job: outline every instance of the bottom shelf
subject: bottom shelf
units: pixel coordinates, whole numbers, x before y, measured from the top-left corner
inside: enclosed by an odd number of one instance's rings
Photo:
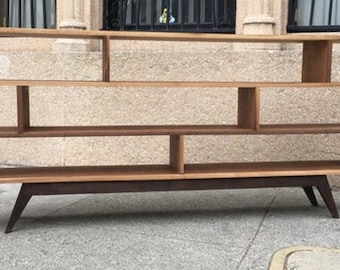
[[[168,165],[104,166],[83,166],[61,167],[38,167],[16,168],[4,168],[0,169],[0,183],[42,183],[65,182],[115,181],[131,181],[170,180],[211,179],[234,178],[262,177],[283,176],[300,176],[317,175],[340,174],[340,161],[336,160],[331,160],[327,161],[300,161],[266,162],[236,163],[202,164],[189,164],[185,165],[184,173],[178,173]]]
[[[319,191],[333,218],[340,218],[337,209],[326,175],[311,175],[309,176],[261,177],[243,178],[207,179],[187,179],[154,181],[103,181],[81,182],[39,183],[26,183],[22,184],[20,191],[5,231],[5,233],[10,233],[32,196],[41,195],[81,194],[135,192],[168,191],[201,190],[233,189],[238,188],[257,188],[280,187],[302,187],[313,206],[319,206],[313,188],[316,187]]]

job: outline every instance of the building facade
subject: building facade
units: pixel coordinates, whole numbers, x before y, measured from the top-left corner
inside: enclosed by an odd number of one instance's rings
[[[210,32],[245,34],[295,34],[299,32],[337,32],[340,24],[340,1],[245,0],[229,1],[188,0],[184,1],[131,0],[121,1],[68,0],[46,1],[26,1],[35,4],[18,7],[20,1],[0,0],[2,11],[2,26],[10,26],[90,30],[99,30],[115,27],[119,30]],[[237,100],[237,89],[126,89],[42,88],[36,87],[31,94],[32,109],[31,116],[33,125],[77,125],[180,124],[228,124],[236,122]],[[301,68],[301,47],[278,44],[231,44],[160,42],[112,41],[111,78],[119,80],[165,80],[298,81]],[[168,137],[156,136],[139,137],[123,137],[0,139],[0,165],[13,166],[38,165],[139,164],[168,163]],[[0,43],[0,77],[12,79],[82,79],[97,80],[101,78],[101,63],[100,44],[86,40],[46,40],[1,38]],[[189,162],[218,162],[314,159],[340,159],[339,134],[328,135],[222,136],[187,137],[185,159]],[[261,93],[261,122],[268,123],[337,122],[340,117],[340,93],[331,89],[268,89]],[[16,122],[15,89],[2,86],[0,94],[0,122],[10,126]],[[332,81],[340,81],[340,67],[333,65]],[[340,58],[340,50],[335,46],[333,51],[335,60]],[[337,177],[332,178],[337,183]]]

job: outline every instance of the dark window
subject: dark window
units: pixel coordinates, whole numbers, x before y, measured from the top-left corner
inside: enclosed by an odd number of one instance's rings
[[[5,0],[0,0],[0,27],[4,27],[6,22],[5,21]]]
[[[56,0],[0,0],[0,4],[3,11],[2,18],[2,25],[8,27],[31,28],[55,28],[56,14]]]
[[[340,0],[290,0],[289,5],[289,14],[287,30],[289,32],[329,32],[340,31]]]
[[[104,29],[109,30],[125,30],[156,31],[198,32],[212,32],[235,33],[235,24],[236,0],[104,0]]]

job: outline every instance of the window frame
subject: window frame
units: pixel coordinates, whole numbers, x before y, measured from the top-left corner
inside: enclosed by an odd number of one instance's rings
[[[329,24],[327,25],[311,25],[311,22],[310,25],[297,25],[297,16],[298,9],[297,5],[299,0],[289,0],[288,13],[287,33],[295,33],[316,32],[340,32],[340,24],[338,25],[333,25]]]
[[[0,0],[0,27],[5,27],[6,25],[7,16],[6,15],[7,12],[6,11],[7,9],[6,0]]]
[[[136,3],[136,10],[129,10],[129,14],[136,13],[136,18],[130,17],[132,22],[134,18],[134,23],[126,24],[127,16],[126,0],[104,0],[103,13],[103,29],[106,30],[133,31],[151,31],[174,32],[198,32],[235,34],[236,14],[236,0],[223,0],[226,1],[225,11],[223,12],[223,16],[217,18],[213,15],[211,15],[211,22],[203,21],[197,17],[208,16],[199,12],[204,4],[203,0],[192,0],[196,9],[192,12],[195,17],[195,22],[188,22],[184,20],[184,17],[177,17],[178,20],[174,23],[169,23],[169,16],[166,23],[159,23],[158,18],[161,13],[155,11],[156,5],[159,6],[156,0],[150,0],[150,7],[146,8],[150,13],[146,14],[148,23],[140,23],[140,16],[137,9],[141,10],[141,1],[137,0]],[[213,5],[219,4],[218,0],[210,0],[214,2],[211,8],[211,13],[220,12],[219,7]],[[184,2],[178,1],[178,12],[181,14],[188,11],[184,11]],[[171,1],[172,0],[162,0],[162,6],[169,6]],[[225,18],[225,22],[221,20]]]
[[[49,3],[45,0],[40,1],[42,2],[37,2],[37,0],[30,0],[30,2],[25,2],[19,1],[14,4],[10,2],[12,0],[0,0],[0,4],[3,8],[4,12],[0,18],[2,21],[0,25],[4,27],[32,28],[39,28],[44,29],[48,28],[51,29],[56,29],[57,13],[56,15],[57,7],[57,0],[51,0]],[[11,12],[11,5],[13,9]],[[47,13],[50,12],[50,14]]]

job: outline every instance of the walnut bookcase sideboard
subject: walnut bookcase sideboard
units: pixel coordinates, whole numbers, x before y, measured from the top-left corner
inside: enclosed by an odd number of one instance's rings
[[[11,232],[16,222],[32,196],[39,195],[94,193],[163,191],[279,187],[302,187],[313,206],[318,206],[313,187],[318,189],[333,218],[339,217],[327,178],[331,174],[340,174],[340,160],[295,161],[204,164],[186,164],[184,157],[184,136],[189,135],[247,135],[340,133],[340,123],[310,124],[285,124],[265,125],[260,122],[260,90],[265,87],[314,88],[340,88],[340,82],[331,82],[332,52],[333,44],[340,42],[340,35],[296,35],[274,36],[176,33],[131,32],[54,30],[0,28],[0,38],[17,38],[21,37],[38,38],[94,39],[102,41],[102,81],[46,80],[34,80],[0,79],[0,86],[13,86],[17,92],[17,126],[0,126],[0,138],[47,137],[116,136],[146,136],[159,135],[170,136],[169,164],[165,165],[88,166],[50,167],[0,168],[0,183],[23,183],[5,232]],[[205,87],[238,88],[238,112],[236,125],[169,125],[105,126],[33,126],[30,122],[30,88],[35,86],[54,87],[90,87],[94,88],[107,87],[161,87],[198,88]],[[301,82],[247,82],[201,81],[114,81],[110,79],[110,43],[119,40],[209,42],[274,43],[303,43]]]

